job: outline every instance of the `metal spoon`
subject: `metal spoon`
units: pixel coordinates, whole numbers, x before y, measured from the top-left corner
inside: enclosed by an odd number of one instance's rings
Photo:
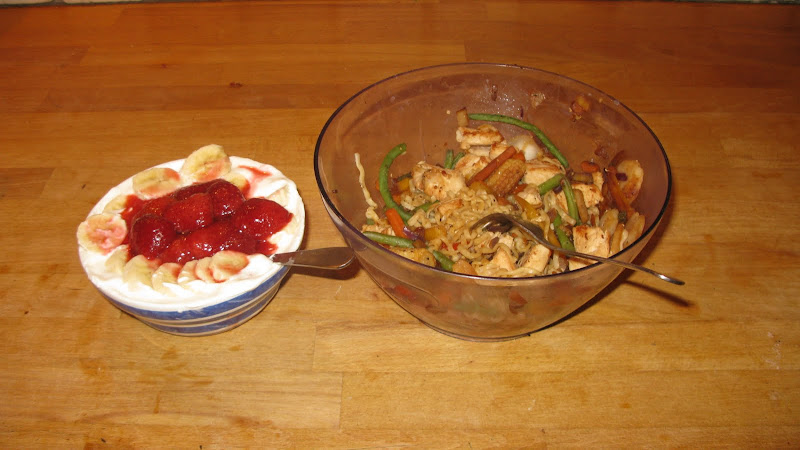
[[[354,251],[349,247],[331,247],[327,248],[322,248],[275,254],[269,256],[273,262],[284,265],[306,267],[322,269],[335,270],[341,269],[346,267],[354,260]]]
[[[645,267],[630,263],[565,249],[554,245],[547,241],[541,228],[527,221],[506,214],[498,213],[494,213],[479,219],[476,223],[471,226],[471,230],[479,228],[484,229],[491,225],[495,227],[494,231],[507,231],[516,225],[519,228],[524,231],[540,244],[554,251],[556,251],[568,256],[584,258],[603,263],[608,263],[643,272],[650,274],[668,282],[678,285],[685,285],[684,281],[659,273]]]

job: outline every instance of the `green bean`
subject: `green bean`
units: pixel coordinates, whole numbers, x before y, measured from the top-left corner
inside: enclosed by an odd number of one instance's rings
[[[550,191],[560,184],[561,180],[564,178],[564,174],[558,173],[538,186],[539,194],[543,196]]]
[[[452,167],[450,168],[454,168],[458,161],[466,155],[466,153],[462,151],[455,155],[452,162]]]
[[[432,250],[432,254],[437,261],[444,270],[452,272],[454,262],[446,255],[436,250]]]
[[[570,166],[567,160],[550,140],[539,128],[532,124],[513,117],[497,114],[491,114],[475,113],[473,114],[468,114],[468,118],[475,120],[501,122],[517,126],[532,132],[538,137],[548,150],[566,169]]]
[[[556,215],[552,222],[555,233],[557,237],[562,248],[569,250],[575,250],[574,245],[562,227],[562,218],[557,212]]]
[[[570,216],[576,221],[576,224],[580,224],[581,222],[576,200],[574,194],[571,184],[568,179],[568,178],[564,177],[561,181],[562,186],[565,196],[568,208],[568,212]]]
[[[413,241],[409,239],[401,237],[390,235],[369,231],[365,231],[363,234],[370,239],[375,242],[386,245],[397,247],[414,248]]]
[[[416,207],[415,210],[420,209],[426,212],[428,211],[430,207],[438,203],[438,200],[434,200],[436,201],[432,201],[424,203]]]
[[[447,149],[446,152],[444,164],[444,168],[447,169],[452,169],[453,165],[453,163],[454,153],[452,149]]]
[[[401,143],[391,149],[384,159],[380,167],[379,174],[379,191],[387,207],[387,208],[395,208],[406,223],[412,215],[401,206],[395,202],[389,189],[389,168],[395,159],[406,151],[406,143]]]

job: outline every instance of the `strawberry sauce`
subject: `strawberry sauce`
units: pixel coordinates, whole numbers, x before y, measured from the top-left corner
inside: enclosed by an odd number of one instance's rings
[[[181,264],[211,256],[220,251],[229,250],[248,254],[261,253],[267,255],[273,254],[278,248],[267,240],[285,227],[292,218],[292,214],[276,202],[262,198],[245,199],[246,195],[230,182],[220,179],[184,187],[164,196],[149,200],[143,200],[134,195],[128,196],[122,216],[128,226],[128,240],[131,250],[131,256],[142,255],[149,259]],[[256,181],[270,176],[268,172],[249,167],[243,167],[254,174]]]

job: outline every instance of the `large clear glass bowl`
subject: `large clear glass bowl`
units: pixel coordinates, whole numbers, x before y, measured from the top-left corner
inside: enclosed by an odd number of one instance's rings
[[[672,185],[668,158],[656,136],[637,115],[614,98],[582,82],[542,70],[510,65],[470,63],[429,67],[402,73],[374,84],[355,94],[333,113],[318,137],[314,161],[316,178],[323,202],[332,220],[371,278],[403,309],[433,329],[452,336],[472,340],[501,340],[524,336],[566,317],[606,287],[622,271],[618,266],[597,264],[558,275],[516,279],[479,277],[446,272],[402,258],[366,238],[358,231],[365,222],[365,200],[359,183],[354,154],[359,152],[373,199],[381,200],[374,186],[382,159],[391,148],[404,141],[409,150],[395,161],[391,171],[396,175],[409,170],[418,160],[441,162],[447,148],[455,149],[456,111],[465,107],[471,112],[498,113],[521,118],[538,126],[562,152],[574,167],[584,160],[606,161],[622,149],[629,159],[638,159],[645,172],[644,183],[634,207],[647,218],[643,236],[613,258],[631,262],[650,240],[667,207]],[[523,130],[498,124],[507,138]]]

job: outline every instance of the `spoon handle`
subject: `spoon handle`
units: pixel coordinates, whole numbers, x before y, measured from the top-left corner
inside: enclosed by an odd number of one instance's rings
[[[625,268],[650,274],[670,283],[678,285],[685,285],[684,281],[663,274],[642,266],[626,262],[573,251],[561,248],[552,249],[568,256],[576,257],[593,260],[598,262],[614,264]]]
[[[331,247],[327,248],[322,248],[275,254],[269,257],[274,262],[285,265],[306,267],[335,270],[344,268],[350,264],[354,258],[354,253],[350,247]]]

